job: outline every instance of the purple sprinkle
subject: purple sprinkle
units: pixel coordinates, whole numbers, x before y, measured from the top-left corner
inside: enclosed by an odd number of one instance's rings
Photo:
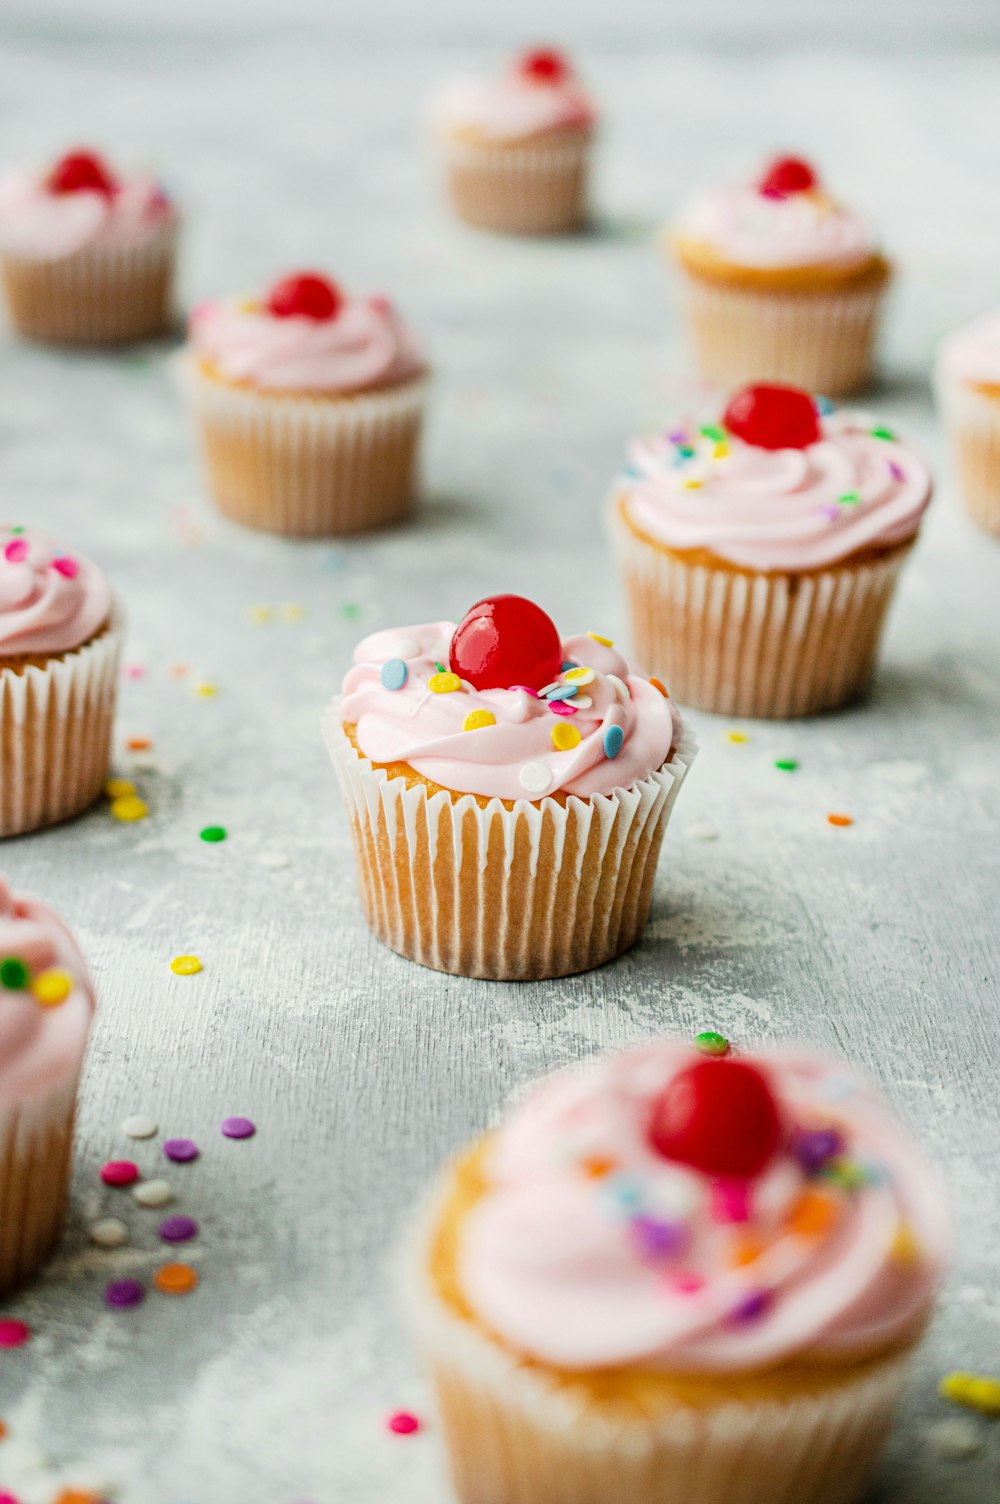
[[[105,1295],[105,1304],[113,1308],[128,1308],[141,1303],[145,1295],[145,1289],[140,1281],[132,1278],[122,1278],[109,1282],[106,1288]]]
[[[731,1311],[728,1319],[731,1324],[740,1325],[753,1322],[761,1318],[767,1311],[771,1305],[772,1297],[770,1291],[763,1289],[759,1289],[749,1292]]]
[[[905,473],[898,463],[890,459],[888,463],[889,473],[895,481],[902,482],[905,477]]]
[[[167,1158],[174,1162],[183,1163],[192,1161],[198,1157],[199,1153],[197,1146],[191,1139],[169,1139],[164,1142],[163,1151]]]
[[[837,520],[840,515],[840,506],[836,503],[825,503],[817,508],[817,514],[831,521]]]
[[[255,1124],[247,1117],[234,1116],[224,1120],[221,1125],[221,1133],[226,1137],[232,1139],[245,1139],[253,1136],[256,1131]]]
[[[844,1138],[837,1129],[808,1130],[800,1129],[795,1132],[792,1142],[792,1153],[806,1174],[814,1175],[820,1172],[828,1162],[842,1154],[845,1148]]]
[[[667,436],[670,443],[676,446],[685,445],[688,437],[686,431],[675,431]]]
[[[179,1214],[166,1218],[159,1226],[159,1236],[163,1241],[171,1243],[185,1242],[196,1236],[199,1230],[198,1223],[190,1216]]]
[[[641,1215],[630,1219],[630,1230],[640,1256],[653,1260],[673,1257],[687,1247],[690,1231],[684,1223],[661,1221],[657,1219]]]

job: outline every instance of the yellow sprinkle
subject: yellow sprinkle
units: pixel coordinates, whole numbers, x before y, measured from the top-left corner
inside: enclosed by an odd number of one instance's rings
[[[468,713],[463,722],[463,731],[472,731],[496,724],[495,716],[491,711],[484,709],[477,709]]]
[[[552,729],[551,737],[555,749],[561,751],[567,751],[577,746],[581,740],[581,734],[571,723],[559,722]]]
[[[727,739],[734,744],[743,744],[749,741],[748,734],[741,731],[733,730],[727,733]]]
[[[992,1417],[1000,1417],[1000,1380],[967,1372],[956,1371],[945,1375],[939,1382],[938,1389],[942,1397]]]
[[[305,607],[297,603],[288,603],[281,607],[282,616],[285,621],[291,624],[299,623],[305,616]]]
[[[608,647],[613,647],[613,639],[603,636],[588,630],[587,636],[601,645]]]
[[[131,823],[144,819],[148,814],[148,806],[138,795],[130,794],[115,798],[110,805],[110,813],[115,819],[127,823]]]
[[[566,671],[563,677],[566,683],[585,685],[591,683],[595,677],[595,671],[588,666],[582,665]]]
[[[256,624],[264,624],[272,620],[273,616],[272,608],[266,605],[258,605],[250,608],[249,615],[251,621]]]
[[[31,983],[31,992],[38,1003],[45,1008],[58,1006],[68,997],[73,987],[73,977],[67,972],[56,967],[39,973]]]
[[[700,489],[703,483],[701,479],[691,478],[683,482],[683,489]]]
[[[216,684],[208,682],[202,682],[195,686],[195,691],[198,696],[203,697],[214,697],[218,692]]]
[[[109,778],[104,784],[104,792],[107,798],[114,800],[129,795],[135,794],[136,790],[134,783],[128,780],[119,778]]]
[[[718,442],[713,449],[713,459],[720,459],[728,457],[730,451],[727,443],[723,442]]]
[[[257,299],[253,297],[248,296],[239,300],[237,304],[238,311],[245,314],[254,314],[260,312],[262,308],[261,302]]]
[[[202,970],[202,963],[198,957],[189,954],[176,956],[170,963],[170,968],[173,973],[180,976],[184,976],[196,974]]]
[[[455,692],[461,690],[461,680],[454,672],[446,671],[433,674],[428,683],[428,687],[432,692],[440,694]]]
[[[906,1222],[900,1220],[890,1248],[890,1255],[893,1261],[905,1267],[911,1267],[919,1263],[921,1259],[921,1246],[913,1231],[912,1227]]]

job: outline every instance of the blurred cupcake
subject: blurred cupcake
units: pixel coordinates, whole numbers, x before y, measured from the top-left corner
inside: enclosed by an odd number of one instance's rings
[[[565,975],[598,966],[636,942],[645,926],[659,849],[673,803],[695,749],[663,687],[634,673],[608,639],[591,634],[561,639],[544,611],[518,596],[497,596],[477,603],[460,623],[439,622],[377,633],[361,642],[343,687],[324,719],[324,732],[351,818],[363,909],[373,931],[386,945],[425,966],[470,977],[522,980]]]
[[[147,176],[118,177],[103,159],[90,151],[73,151],[42,175],[23,170],[8,171],[0,180],[0,265],[12,324],[26,338],[73,344],[120,343],[145,339],[164,333],[172,322],[172,296],[179,216],[158,182]]]
[[[432,1374],[458,1499],[469,1504],[584,1504],[613,1499],[635,1504],[732,1504],[757,1504],[854,1504],[871,1474],[898,1401],[910,1354],[930,1316],[951,1240],[939,1183],[876,1093],[841,1065],[794,1052],[735,1058],[719,1035],[698,1036],[713,1055],[667,1041],[553,1075],[528,1092],[497,1130],[475,1144],[446,1171],[411,1255],[408,1290],[417,1339]]]
[[[717,422],[683,423],[656,439],[633,445],[629,463],[613,490],[611,515],[638,654],[646,666],[667,678],[679,701],[729,715],[772,717],[800,716],[835,707],[862,693],[872,675],[887,607],[931,495],[931,480],[924,462],[888,428],[861,414],[838,411],[793,388],[762,384],[737,392]]]
[[[24,527],[0,526],[0,838],[47,826],[81,812],[99,796],[109,767],[122,630],[107,579],[94,563],[61,547],[45,534]]]
[[[589,167],[598,113],[561,52],[545,49],[525,52],[498,76],[457,80],[445,88],[435,103],[432,116],[444,159],[451,199],[458,216],[471,226],[503,233],[526,234],[558,233],[580,228],[588,217]]]
[[[792,157],[773,160],[756,182],[699,193],[683,210],[669,237],[670,252],[681,273],[687,317],[698,366],[704,378],[728,388],[752,380],[788,382],[835,397],[862,388],[871,378],[879,316],[892,271],[864,219],[826,195],[811,165]]]
[[[942,347],[937,366],[938,399],[949,434],[957,468],[960,492],[969,515],[983,528],[1000,536],[1000,311],[981,317],[949,338]]]
[[[67,1208],[77,1090],[95,1003],[94,991],[85,962],[72,936],[54,912],[34,898],[13,896],[4,877],[0,876],[0,1295],[32,1276],[52,1251],[61,1234]]]
[[[401,520],[410,513],[416,496],[418,448],[427,386],[427,369],[412,336],[385,297],[347,297],[331,280],[313,272],[284,277],[261,299],[214,300],[198,306],[191,318],[189,347],[182,361],[183,377],[202,442],[211,492],[222,513],[246,526],[287,535],[331,536],[365,531]]]

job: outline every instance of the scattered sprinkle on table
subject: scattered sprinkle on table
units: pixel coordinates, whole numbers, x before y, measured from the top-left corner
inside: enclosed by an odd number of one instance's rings
[[[696,1035],[694,1042],[695,1046],[701,1053],[713,1056],[724,1056],[730,1052],[730,1046],[728,1041],[720,1032],[709,1030],[705,1030]]]
[[[124,823],[131,823],[144,819],[148,814],[148,806],[142,798],[134,794],[128,794],[114,799],[110,806],[110,813],[112,817]]]
[[[192,954],[182,954],[175,957],[170,963],[170,968],[173,973],[179,976],[187,976],[196,974],[203,969],[200,959]]]
[[[109,778],[104,785],[104,792],[107,798],[113,800],[135,794],[136,790],[135,784],[127,779],[117,778]]]
[[[199,1282],[197,1273],[191,1266],[178,1262],[162,1265],[153,1275],[153,1284],[160,1293],[168,1295],[182,1295],[190,1293],[196,1289]]]
[[[140,1140],[154,1137],[158,1130],[158,1125],[154,1119],[144,1114],[135,1114],[126,1118],[121,1125],[121,1130],[125,1136]]]
[[[135,1163],[127,1160],[105,1162],[100,1171],[100,1179],[104,1184],[114,1187],[123,1187],[131,1185],[139,1179],[139,1169]]]
[[[170,1183],[162,1179],[155,1179],[150,1181],[138,1183],[133,1189],[132,1194],[137,1203],[146,1207],[160,1207],[166,1205],[174,1199],[175,1193]]]
[[[195,694],[200,697],[205,698],[215,697],[218,692],[217,686],[213,683],[209,682],[200,682],[195,687]]]
[[[938,1388],[940,1395],[951,1402],[965,1406],[991,1417],[1000,1417],[1000,1379],[963,1371],[952,1371],[941,1378]]]
[[[746,743],[750,740],[748,734],[742,731],[733,729],[726,733],[727,739],[731,744],[741,745]]]
[[[122,672],[124,677],[134,680],[142,679],[146,673],[146,669],[143,664],[135,663],[130,663],[123,666]]]
[[[8,1434],[8,1430],[6,1424],[0,1419],[0,1441],[4,1440]]]
[[[199,1231],[199,1225],[194,1218],[182,1214],[178,1214],[167,1218],[159,1225],[158,1234],[162,1241],[172,1243],[185,1242],[197,1236]]]
[[[200,838],[203,842],[210,843],[219,843],[226,840],[227,836],[227,832],[226,828],[219,825],[210,825],[203,828],[200,832]]]
[[[845,813],[832,812],[827,814],[826,819],[831,826],[845,828],[854,824],[853,817]]]
[[[270,622],[273,618],[273,611],[271,607],[266,605],[255,605],[250,608],[248,613],[250,621],[255,624],[264,624]]]
[[[791,758],[780,758],[775,760],[774,766],[777,770],[789,772],[796,771],[799,765],[797,759]]]
[[[256,1132],[255,1124],[247,1117],[234,1116],[224,1119],[221,1125],[221,1134],[227,1138],[240,1140],[254,1136]]]
[[[61,1491],[57,1497],[53,1500],[53,1504],[110,1504],[105,1495],[88,1490],[82,1490],[74,1488],[69,1488]]]
[[[692,838],[703,841],[716,841],[719,837],[719,833],[716,828],[705,822],[694,822],[688,829]]]
[[[0,1349],[11,1349],[21,1347],[30,1340],[32,1332],[28,1324],[20,1320],[9,1318],[0,1318]]]
[[[105,1290],[105,1304],[112,1308],[123,1309],[137,1306],[145,1297],[145,1288],[139,1280],[132,1278],[122,1278],[110,1281]]]
[[[281,613],[284,620],[290,624],[296,624],[302,621],[306,614],[305,607],[299,603],[287,603],[281,606]]]
[[[413,1413],[405,1411],[398,1411],[391,1414],[387,1420],[387,1428],[396,1435],[411,1435],[421,1430],[421,1422]]]
[[[167,1158],[176,1163],[188,1163],[199,1157],[199,1151],[197,1145],[190,1139],[179,1138],[166,1140],[163,1145],[163,1153]]]
[[[131,752],[139,752],[152,750],[153,742],[151,738],[146,736],[130,736],[125,743],[126,749]]]
[[[962,1417],[955,1417],[932,1424],[928,1432],[928,1439],[933,1449],[938,1455],[947,1460],[959,1461],[974,1455],[982,1449],[982,1439],[973,1420]]]
[[[118,1218],[102,1218],[91,1223],[88,1230],[90,1239],[95,1245],[105,1248],[116,1248],[124,1246],[128,1241],[129,1237],[127,1225]]]

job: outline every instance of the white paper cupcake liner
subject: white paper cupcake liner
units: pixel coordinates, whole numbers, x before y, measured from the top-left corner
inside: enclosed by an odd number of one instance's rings
[[[837,397],[861,389],[871,380],[879,318],[887,284],[831,293],[787,293],[721,285],[682,271],[685,311],[698,366],[704,378],[727,389],[758,381],[787,382],[813,392]]]
[[[939,375],[937,385],[939,402],[948,432],[958,478],[960,494],[968,514],[978,525],[995,534],[1000,534],[1000,401],[962,382]]]
[[[170,226],[144,245],[128,248],[93,246],[58,259],[40,260],[3,253],[0,263],[12,325],[25,337],[60,343],[98,344],[137,341],[165,333],[171,325],[178,227]]]
[[[617,495],[610,506],[611,527],[622,571],[636,658],[665,680],[677,702],[726,715],[778,718],[808,715],[844,704],[864,691],[873,673],[884,622],[900,569],[912,545],[908,541],[882,556],[803,574],[764,574],[688,561],[637,534],[621,517],[621,499]]]
[[[428,386],[425,376],[382,390],[336,397],[269,392],[232,384],[205,374],[196,359],[186,354],[177,367],[199,430],[210,490],[221,512],[245,526],[291,536],[337,536],[372,530],[401,520],[411,513],[416,498],[419,443]]]
[[[68,1202],[77,1084],[76,1075],[72,1081],[46,1096],[24,1104],[0,1104],[0,1296],[19,1285],[34,1274],[52,1252],[62,1232]]]
[[[443,144],[448,186],[454,209],[464,222],[476,228],[511,234],[539,234],[558,233],[579,228],[588,218],[589,176],[592,142],[588,134],[580,132],[578,140],[567,140],[564,135],[552,143],[540,138],[514,143],[478,145],[446,138]]]
[[[51,825],[81,812],[98,798],[109,769],[123,627],[117,610],[108,629],[78,650],[51,659],[44,667],[31,664],[20,669],[0,668],[0,837],[12,836]]]
[[[337,705],[324,718],[324,735],[345,798],[354,838],[361,904],[372,931],[390,948],[429,968],[470,977],[504,980],[553,978],[593,968],[621,953],[639,938],[647,918],[660,844],[678,791],[697,749],[693,735],[687,731],[667,764],[627,790],[581,799],[518,800],[510,810],[497,798],[481,804],[472,794],[453,799],[446,789],[430,794],[423,783],[409,787],[402,777],[391,778],[358,753],[343,733]]]

